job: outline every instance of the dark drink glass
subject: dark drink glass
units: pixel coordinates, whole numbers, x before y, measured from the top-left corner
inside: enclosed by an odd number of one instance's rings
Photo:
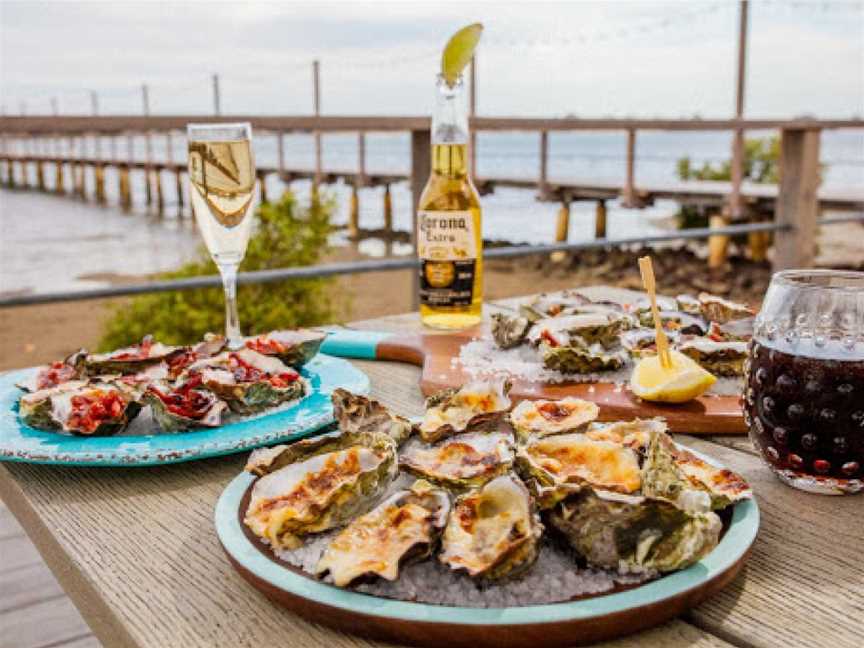
[[[848,494],[864,491],[864,273],[827,270],[791,270],[777,273],[773,277],[756,322],[745,371],[744,414],[751,439],[772,471],[786,484],[806,491],[828,494]]]

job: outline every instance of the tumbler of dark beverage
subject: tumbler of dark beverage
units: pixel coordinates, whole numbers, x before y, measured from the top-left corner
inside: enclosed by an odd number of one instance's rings
[[[806,491],[827,494],[851,494],[864,490],[864,273],[827,270],[790,270],[777,273],[773,276],[761,310],[757,316],[745,371],[744,413],[750,437],[773,472],[786,484]]]

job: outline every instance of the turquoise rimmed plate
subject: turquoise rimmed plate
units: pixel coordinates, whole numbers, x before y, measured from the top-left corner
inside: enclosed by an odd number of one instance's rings
[[[171,434],[149,434],[153,427],[146,421],[134,421],[127,434],[104,437],[80,437],[39,430],[26,425],[17,417],[18,399],[22,393],[15,385],[36,370],[30,369],[7,373],[0,376],[0,460],[48,464],[88,466],[145,466],[180,462],[240,452],[264,445],[293,440],[311,434],[334,421],[330,395],[338,386],[363,395],[369,392],[370,384],[366,375],[345,360],[319,354],[300,371],[310,381],[311,393],[288,407],[255,417],[235,421],[216,428],[209,428]]]
[[[221,496],[215,510],[215,523],[218,536],[232,564],[245,579],[269,597],[311,621],[367,637],[429,647],[504,648],[536,645],[545,647],[585,644],[628,634],[659,624],[688,610],[729,583],[741,569],[758,531],[760,514],[755,500],[745,500],[735,505],[729,524],[718,546],[705,558],[689,568],[628,590],[561,603],[502,608],[484,608],[435,605],[394,600],[368,595],[322,583],[277,560],[267,548],[247,532],[242,522],[244,504],[255,477],[243,472],[231,482]]]

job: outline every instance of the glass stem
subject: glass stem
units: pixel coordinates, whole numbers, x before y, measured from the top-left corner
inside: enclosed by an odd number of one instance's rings
[[[219,269],[223,284],[225,299],[225,334],[230,349],[238,348],[242,346],[242,334],[240,329],[237,305],[236,288],[236,281],[238,264],[219,264]]]

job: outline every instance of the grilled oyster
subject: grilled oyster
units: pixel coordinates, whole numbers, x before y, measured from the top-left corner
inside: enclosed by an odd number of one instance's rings
[[[578,345],[580,341],[590,344],[598,343],[607,349],[617,343],[618,335],[629,326],[624,314],[606,313],[591,313],[568,315],[540,320],[533,325],[529,331],[527,338],[532,344],[537,345],[545,341],[551,344],[557,343],[563,346]],[[580,340],[573,341],[577,336]]]
[[[203,387],[201,375],[196,374],[177,386],[161,380],[148,385],[143,397],[143,402],[150,405],[153,417],[163,430],[171,432],[186,430],[201,427],[218,427],[221,423],[223,413],[227,408],[227,404],[210,391]]]
[[[755,317],[755,313],[748,305],[727,300],[720,297],[703,292],[698,297],[701,313],[705,319],[722,324],[735,320]]]
[[[465,433],[444,440],[432,446],[416,441],[409,443],[400,455],[400,468],[416,476],[447,487],[459,489],[481,486],[490,480],[509,471],[514,459],[512,434],[504,431],[482,431]]]
[[[384,433],[393,439],[400,446],[410,435],[412,431],[412,423],[405,418],[394,414],[379,402],[340,388],[333,391],[331,398],[334,410],[334,415],[341,431],[351,434],[356,434],[372,431]]]
[[[231,410],[240,414],[251,414],[282,403],[302,397],[308,390],[306,382],[297,372],[284,364],[277,358],[262,355],[250,349],[243,348],[237,351],[228,351],[213,357],[198,361],[189,366],[181,379],[185,380],[196,374],[200,374],[204,386],[226,402]]]
[[[78,381],[84,378],[82,360],[87,353],[84,349],[80,349],[61,361],[57,361],[37,368],[36,372],[26,380],[16,384],[21,389],[31,393],[46,389],[49,389],[70,381]]]
[[[379,577],[392,581],[398,577],[400,568],[406,564],[427,558],[432,552],[447,521],[451,505],[447,492],[419,479],[410,488],[395,493],[370,512],[354,520],[331,541],[317,564],[316,573],[319,577],[330,576],[336,586],[344,587],[359,579]]]
[[[634,450],[609,441],[592,439],[583,433],[569,433],[534,440],[517,449],[517,463],[521,476],[531,480],[541,508],[547,508],[568,493],[586,486],[624,493],[636,493],[641,487],[641,476],[638,455]]]
[[[719,342],[707,337],[682,337],[676,346],[677,350],[693,359],[710,372],[722,376],[743,376],[743,366],[747,356],[747,344],[742,341]]]
[[[24,422],[39,429],[54,430],[59,429],[79,436],[104,436],[118,433],[127,427],[141,409],[140,404],[130,398],[128,394],[114,385],[102,382],[69,381],[51,389],[43,390],[22,396],[19,402],[19,413]]]
[[[561,532],[573,549],[591,565],[617,570],[621,573],[666,572],[685,568],[698,561],[717,546],[722,525],[720,518],[713,512],[690,514],[666,502],[649,500],[643,497],[586,489],[570,495],[556,506],[549,516],[549,523]]]
[[[392,439],[384,434],[369,433],[357,437],[350,435],[331,435],[323,441],[316,439],[256,452],[251,456],[246,469],[261,476],[255,481],[244,522],[255,535],[267,541],[276,549],[300,547],[304,536],[336,527],[365,512],[386,489],[397,474],[396,447]]]
[[[559,400],[526,400],[519,403],[510,414],[510,420],[518,436],[524,441],[534,437],[540,437],[581,430],[598,417],[599,409],[595,403],[572,397],[566,397]]]
[[[530,495],[520,480],[513,475],[502,475],[478,489],[470,491],[457,499],[442,538],[442,549],[439,560],[453,570],[464,571],[473,578],[491,581],[514,577],[528,569],[537,558],[539,542],[543,528]]]
[[[279,330],[270,332],[245,341],[246,347],[264,355],[277,357],[286,364],[296,369],[300,368],[313,358],[317,353],[328,333],[306,329],[296,329],[294,330]]]
[[[542,342],[539,349],[545,368],[557,370],[563,373],[580,374],[615,370],[622,367],[627,360],[627,353],[621,350],[608,352],[598,345],[575,347],[577,346],[556,346]]]
[[[667,429],[665,421],[659,417],[652,419],[635,419],[629,422],[595,423],[591,424],[585,432],[586,436],[591,439],[601,441],[607,441],[642,452],[648,447],[652,433],[665,433]]]
[[[526,318],[522,316],[511,316],[501,313],[496,313],[492,315],[492,332],[493,338],[499,347],[503,349],[508,349],[518,346],[523,343],[531,326],[531,322]]]
[[[744,479],[732,471],[717,468],[705,462],[688,451],[675,445],[668,435],[653,431],[642,470],[642,494],[650,498],[670,502],[683,511],[694,512],[722,509],[732,503],[751,496],[751,492]]]
[[[135,374],[152,365],[164,361],[170,356],[182,349],[180,347],[170,346],[154,341],[150,335],[144,337],[139,344],[102,354],[89,354],[80,359],[88,376],[97,376],[105,374]]]
[[[510,410],[512,404],[508,396],[511,385],[508,379],[475,380],[456,390],[445,390],[427,400],[427,409],[423,419],[418,428],[421,439],[429,444],[449,436],[463,432],[479,425],[500,419]]]

